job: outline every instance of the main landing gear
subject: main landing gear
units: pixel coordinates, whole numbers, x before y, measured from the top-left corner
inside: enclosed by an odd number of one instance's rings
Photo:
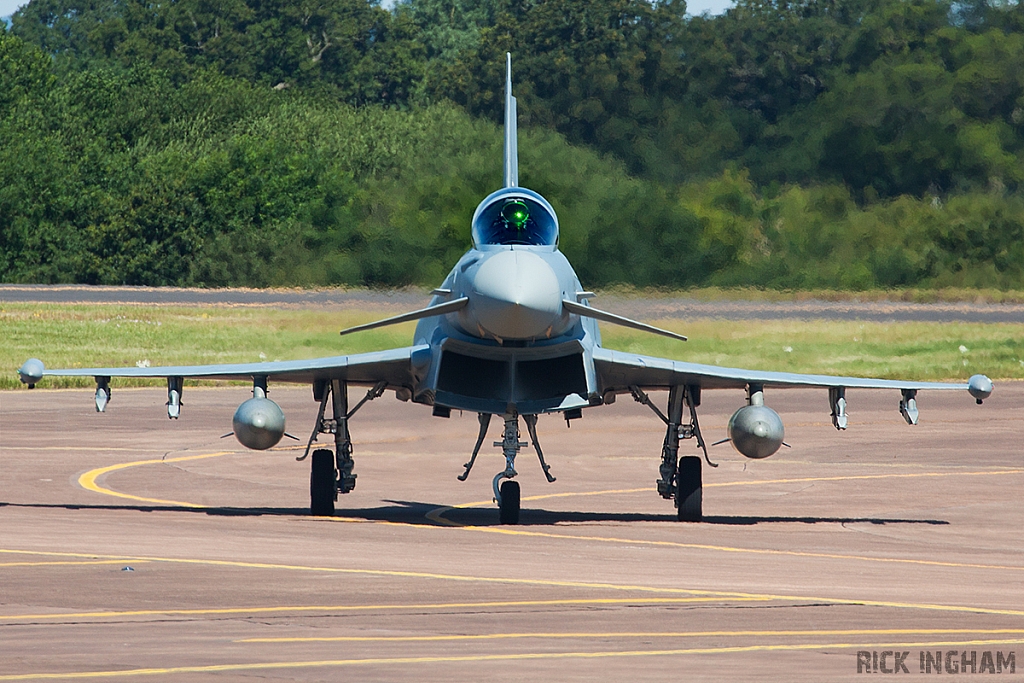
[[[493,477],[492,486],[495,500],[499,507],[499,520],[502,525],[514,525],[519,523],[520,513],[521,493],[519,483],[513,479],[517,474],[514,465],[518,452],[529,444],[520,440],[519,415],[514,413],[504,415],[504,427],[503,440],[494,442],[494,446],[501,448],[506,460],[506,469]],[[537,415],[522,415],[543,471],[548,482],[553,482],[557,479],[550,474],[550,467],[545,461],[536,431]],[[470,460],[464,465],[465,471],[457,478],[464,482],[468,477],[484,440],[491,418],[491,414],[479,413],[480,432]]]
[[[708,459],[707,447],[701,434],[696,409],[700,402],[700,386],[679,385],[670,387],[667,416],[653,404],[649,396],[638,387],[631,385],[630,390],[635,400],[649,407],[667,426],[657,487],[659,493],[663,498],[674,500],[678,521],[700,521],[702,517],[702,467],[701,458],[697,456],[678,456],[680,439],[695,438],[697,447],[703,451],[705,459],[711,467],[718,467]],[[684,405],[689,408],[690,421],[684,425],[682,416]]]
[[[386,382],[380,382],[367,392],[366,396],[350,411],[348,407],[347,382],[340,380],[316,381],[313,386],[314,397],[320,404],[316,422],[305,451],[297,460],[302,461],[308,456],[313,443],[321,433],[333,434],[335,438],[335,452],[328,449],[318,449],[312,452],[310,483],[310,511],[313,516],[333,516],[338,494],[350,493],[355,487],[357,475],[353,473],[354,465],[352,444],[348,424],[352,416],[367,402],[382,395],[386,386]],[[332,398],[332,418],[325,418],[328,398]]]

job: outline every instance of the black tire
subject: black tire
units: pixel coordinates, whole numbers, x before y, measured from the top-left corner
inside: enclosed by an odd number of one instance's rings
[[[520,511],[520,487],[518,482],[510,480],[506,480],[500,486],[501,501],[500,508],[500,523],[504,525],[515,525],[519,523]]]
[[[679,459],[676,493],[677,519],[681,521],[699,522],[702,518],[702,467],[701,458],[697,456],[684,456]]]
[[[336,477],[334,452],[324,449],[320,449],[312,452],[312,463],[310,481],[310,510],[312,516],[333,516],[335,509],[336,485]]]

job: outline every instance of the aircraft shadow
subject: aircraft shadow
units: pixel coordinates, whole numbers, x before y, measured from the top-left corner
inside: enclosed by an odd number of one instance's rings
[[[15,508],[114,511],[127,511],[148,513],[163,512],[194,514],[218,517],[254,517],[269,516],[292,517],[311,517],[307,507],[268,507],[264,506],[242,507],[196,507],[169,505],[123,504],[13,503],[0,501],[0,509],[6,507]],[[432,503],[385,501],[392,504],[368,508],[337,508],[334,517],[373,521],[379,521],[434,526],[438,524],[426,518],[426,513],[446,506]],[[497,524],[496,510],[493,515]],[[315,520],[326,518],[311,518]]]
[[[949,525],[947,520],[864,517],[821,517],[807,516],[797,517],[775,516],[707,516],[702,519],[702,523],[726,525],[752,525],[764,523],[792,523],[815,524],[823,523],[840,524],[866,523],[875,525],[898,524]]]
[[[309,514],[308,508],[242,507],[218,507],[202,508],[168,505],[125,504],[78,504],[12,503],[0,502],[0,507],[47,509],[88,510],[130,511],[141,512],[170,512],[200,514],[215,516],[300,516]]]
[[[519,526],[552,526],[560,523],[641,522],[665,522],[676,523],[676,514],[622,513],[572,511],[557,511],[529,508],[523,508],[520,515]],[[789,523],[810,524],[841,524],[866,523],[878,525],[904,524],[949,525],[949,521],[928,519],[835,517],[804,516],[800,517],[776,516],[733,516],[713,515],[704,517],[699,524],[724,525],[747,525]],[[444,513],[445,518],[458,524],[476,526],[499,526],[497,509],[452,509]]]
[[[334,517],[373,521],[379,521],[428,526],[444,526],[426,517],[430,511],[446,508],[443,515],[446,520],[457,525],[474,526],[499,526],[497,508],[451,508],[441,504],[412,501],[398,501],[388,500],[386,505],[368,508],[337,508]],[[224,507],[202,508],[166,505],[17,503],[0,502],[0,507],[47,509],[190,513],[212,516],[255,517],[266,516],[309,517],[308,508],[277,507]],[[700,524],[745,526],[761,524],[849,524],[862,523],[878,525],[898,524],[919,525],[950,525],[947,520],[872,517],[762,516],[706,515]],[[615,512],[557,511],[534,508],[522,508],[519,526],[553,526],[561,523],[640,522],[675,522],[674,513],[662,514]]]

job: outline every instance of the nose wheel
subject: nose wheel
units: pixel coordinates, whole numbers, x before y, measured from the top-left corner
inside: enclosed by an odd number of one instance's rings
[[[497,447],[501,447],[506,460],[506,467],[504,471],[499,473],[493,478],[492,485],[495,499],[499,507],[499,518],[501,524],[518,524],[520,508],[520,485],[511,479],[518,475],[514,467],[516,456],[519,450],[529,444],[520,441],[519,424],[519,416],[515,414],[505,415],[505,424],[503,440],[494,444]]]
[[[499,519],[501,524],[506,525],[515,525],[519,523],[520,511],[520,486],[517,481],[507,480],[500,484],[499,513]]]
[[[514,412],[504,415],[504,429],[502,441],[495,441],[493,446],[501,448],[506,461],[506,468],[494,476],[492,483],[494,499],[498,505],[500,523],[504,525],[514,525],[519,523],[521,495],[519,483],[512,479],[518,475],[515,469],[515,459],[518,452],[529,444],[520,440],[519,415]],[[550,468],[545,461],[536,432],[537,415],[523,415],[544,474],[549,483],[557,480],[550,473]],[[491,416],[482,412],[479,416],[480,429],[476,444],[469,462],[464,465],[465,471],[456,478],[464,482],[468,477],[484,440]]]

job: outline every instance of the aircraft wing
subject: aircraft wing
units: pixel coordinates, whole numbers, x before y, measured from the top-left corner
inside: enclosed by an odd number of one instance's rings
[[[643,388],[665,388],[681,385],[699,386],[703,389],[744,388],[749,384],[759,384],[765,387],[830,387],[917,390],[970,390],[972,385],[967,383],[922,382],[750,370],[692,363],[599,348],[594,349],[593,355],[596,372],[605,391],[626,391],[632,386]]]
[[[174,377],[197,379],[250,380],[258,376],[264,376],[273,381],[295,383],[311,383],[316,380],[345,380],[354,384],[374,385],[382,381],[393,386],[412,386],[411,361],[414,353],[423,350],[429,352],[429,346],[421,345],[376,352],[304,360],[251,363],[180,366],[92,368],[59,369],[31,368],[33,376],[38,370],[42,376],[133,377],[151,378]]]

